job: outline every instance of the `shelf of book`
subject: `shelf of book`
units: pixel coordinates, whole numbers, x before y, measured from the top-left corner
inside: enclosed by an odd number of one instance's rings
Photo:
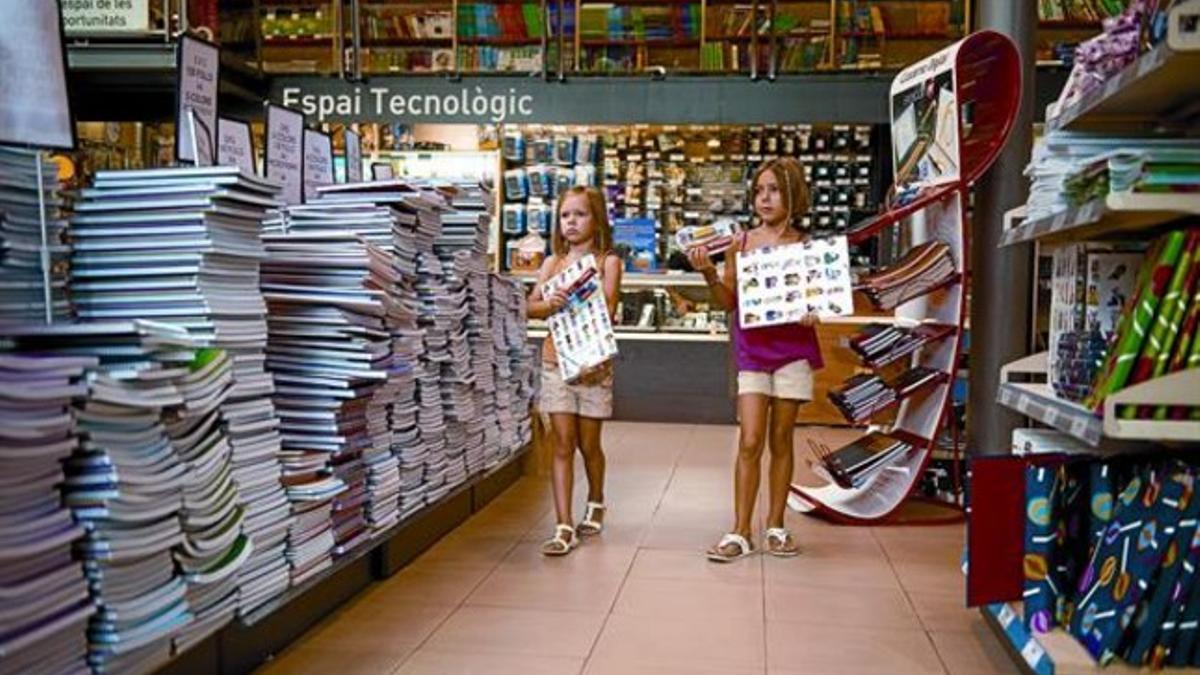
[[[687,48],[698,47],[701,42],[699,38],[657,38],[631,39],[615,38],[613,39],[580,39],[580,45],[585,48],[626,47],[650,47],[673,48]]]
[[[1078,130],[1119,127],[1141,126],[1149,128],[1172,125],[1172,114],[1179,112],[1187,114],[1190,106],[1200,95],[1200,78],[1195,77],[1200,64],[1200,47],[1192,43],[1187,50],[1173,48],[1169,38],[1166,42],[1145,53],[1102,86],[1063,109],[1047,113],[1047,130]],[[1189,120],[1185,118],[1177,121],[1184,124]]]
[[[1044,217],[1028,220],[1005,231],[1001,239],[1001,245],[1006,246],[1036,240],[1051,242],[1067,240],[1085,240],[1120,232],[1133,232],[1155,227],[1189,215],[1200,214],[1200,193],[1177,193],[1155,194],[1131,193],[1110,193],[1106,197]]]

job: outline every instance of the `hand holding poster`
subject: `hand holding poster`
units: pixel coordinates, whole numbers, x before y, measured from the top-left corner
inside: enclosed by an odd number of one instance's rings
[[[303,158],[304,163],[303,174],[303,198],[306,203],[317,196],[317,187],[335,184],[334,174],[333,155],[331,138],[327,134],[309,129],[304,129]]]
[[[561,290],[569,295],[568,305],[548,319],[549,328],[558,358],[560,372],[564,381],[572,382],[587,370],[603,364],[617,354],[617,346],[609,312],[601,284],[595,256],[588,254],[545,283],[542,290],[545,298]]]
[[[283,188],[282,196],[286,204],[301,204],[303,199],[302,184],[302,143],[304,131],[304,118],[302,114],[280,106],[268,105],[266,119],[266,144],[264,157],[265,177],[281,184]]]
[[[812,239],[802,243],[760,248],[740,253],[737,258],[738,297],[740,324],[743,329],[798,322],[809,312],[822,317],[848,315],[854,313],[847,238],[843,236],[824,239]]]

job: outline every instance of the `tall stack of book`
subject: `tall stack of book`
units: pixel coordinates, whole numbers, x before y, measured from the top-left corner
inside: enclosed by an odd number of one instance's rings
[[[53,356],[90,356],[98,358],[100,366],[89,370],[87,398],[74,408],[75,433],[81,441],[65,465],[64,501],[87,529],[87,536],[77,545],[98,610],[88,626],[89,664],[96,672],[144,673],[162,665],[170,658],[173,638],[193,620],[185,572],[175,564],[175,557],[188,558],[188,545],[181,518],[190,470],[173,449],[167,430],[165,409],[188,404],[177,386],[196,356],[193,339],[181,328],[141,321],[67,325],[9,327],[6,331],[15,350]]]
[[[83,527],[74,520],[70,509],[63,505],[60,491],[65,479],[62,463],[78,448],[79,440],[71,415],[72,403],[85,397],[88,388],[84,378],[85,369],[94,369],[98,362],[94,357],[0,355],[0,541],[5,542],[0,554],[0,594],[7,607],[20,609],[0,622],[0,670],[7,672],[78,672],[87,670],[87,621],[95,612],[82,564],[72,557],[72,546],[86,534]]]
[[[527,340],[526,299],[522,285],[516,280],[493,273],[490,280],[493,314],[493,333],[497,358],[493,365],[496,389],[496,410],[500,444],[494,448],[489,445],[486,463],[489,468],[497,464],[532,438],[531,406],[535,395],[533,357]]]
[[[0,316],[14,320],[45,321],[45,301],[42,253],[43,247],[35,151],[0,146]],[[57,173],[55,165],[43,159],[42,194],[46,224],[46,239],[49,267],[51,316],[58,320],[66,318],[70,312],[67,290],[67,268],[69,249],[64,237],[67,224],[62,198],[57,191]]]
[[[263,253],[260,235],[268,210],[277,206],[278,186],[229,166],[98,172],[93,188],[82,190],[70,223],[73,241],[71,289],[79,318],[86,321],[148,318],[185,329],[194,340],[227,351],[232,360],[233,386],[220,410],[232,453],[232,475],[245,511],[244,531],[252,538],[254,551],[242,574],[241,609],[246,611],[286,589],[286,577],[280,568],[282,545],[291,516],[280,481],[278,420],[270,398],[275,384],[265,369],[266,308],[259,290],[259,266]]]

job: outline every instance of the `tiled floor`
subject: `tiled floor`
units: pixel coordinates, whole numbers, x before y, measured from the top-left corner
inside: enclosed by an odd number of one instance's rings
[[[757,556],[725,566],[708,563],[701,554],[730,524],[735,428],[611,423],[604,430],[609,462],[608,500],[611,510],[606,532],[564,559],[546,559],[538,554],[538,542],[550,534],[553,519],[546,479],[528,476],[406,569],[369,589],[259,672],[351,675],[359,673],[900,673],[1009,673],[1014,667],[975,611],[962,608],[961,526],[856,528],[838,527],[789,513],[789,524],[799,535],[806,552],[795,560]],[[846,440],[846,431],[800,430],[829,438],[831,444]]]

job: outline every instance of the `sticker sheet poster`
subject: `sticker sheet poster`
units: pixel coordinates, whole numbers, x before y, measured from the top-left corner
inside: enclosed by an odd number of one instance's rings
[[[901,71],[893,81],[890,93],[891,122],[896,189],[921,188],[957,181],[961,174],[959,107],[955,64],[961,43],[957,43]]]
[[[543,284],[543,296],[547,297],[562,289],[569,294],[568,306],[548,319],[548,324],[557,355],[562,378],[568,382],[574,381],[587,370],[605,363],[617,354],[617,345],[595,258],[589,253]]]
[[[738,295],[740,327],[744,329],[799,322],[806,313],[814,313],[822,317],[843,316],[853,313],[852,281],[850,273],[848,244],[847,237],[833,237],[782,246],[761,248],[739,254],[737,261]]]

